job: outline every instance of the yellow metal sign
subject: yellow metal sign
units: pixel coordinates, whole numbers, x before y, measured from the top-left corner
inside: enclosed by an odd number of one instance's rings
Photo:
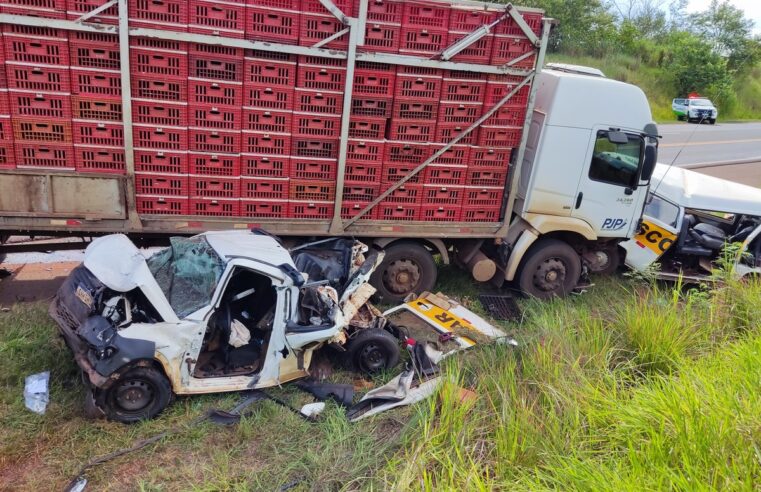
[[[423,299],[417,299],[407,303],[410,309],[416,313],[429,320],[438,332],[443,333],[449,333],[455,335],[455,330],[461,330],[466,329],[479,333],[479,331],[467,321]],[[458,335],[456,336],[467,344],[471,346],[477,343],[469,338]]]
[[[674,242],[677,236],[673,233],[649,221],[643,220],[642,225],[638,233],[634,238],[638,245],[648,248],[660,256],[670,248]]]

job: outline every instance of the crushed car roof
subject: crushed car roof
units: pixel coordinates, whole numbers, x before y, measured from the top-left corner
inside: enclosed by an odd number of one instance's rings
[[[284,264],[293,265],[293,261],[288,251],[281,246],[275,239],[267,235],[257,234],[247,230],[212,231],[201,234],[219,255],[226,260],[236,257],[256,258],[277,266]]]
[[[684,207],[699,210],[724,212],[738,214],[761,216],[761,189],[684,169],[659,163],[654,171],[650,189],[658,195]]]

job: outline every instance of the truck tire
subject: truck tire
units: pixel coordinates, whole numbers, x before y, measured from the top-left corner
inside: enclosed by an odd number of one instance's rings
[[[577,285],[581,274],[581,259],[574,249],[563,241],[552,239],[541,239],[530,248],[520,266],[517,277],[520,290],[526,295],[541,299],[549,299],[555,297],[563,297],[569,294]]]
[[[619,249],[617,245],[611,245],[593,252],[593,254],[597,256],[598,262],[587,265],[591,273],[602,275],[609,275],[614,273],[618,268],[621,262],[621,257]]]
[[[97,398],[99,406],[108,419],[129,424],[153,418],[162,412],[170,403],[173,395],[170,382],[162,372],[152,367],[135,367],[122,374],[110,387],[103,391]]]
[[[400,356],[399,341],[391,334],[383,329],[377,328],[362,329],[353,337],[349,340],[346,346],[346,357],[353,369],[364,374],[374,374],[394,367],[398,364]]]
[[[437,267],[431,254],[425,247],[415,242],[404,241],[395,243],[385,249],[385,255],[382,262],[371,277],[371,283],[377,290],[377,297],[383,302],[400,302],[411,293],[420,293],[434,289],[437,278]]]

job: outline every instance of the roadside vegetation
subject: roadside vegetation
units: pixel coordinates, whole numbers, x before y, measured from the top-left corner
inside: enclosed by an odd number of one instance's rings
[[[692,14],[686,13],[687,0],[522,0],[517,4],[544,8],[548,16],[560,21],[551,38],[549,60],[598,67],[609,77],[639,85],[649,98],[655,119],[660,122],[675,120],[671,112],[671,100],[695,92],[712,99],[719,109],[719,120],[761,119],[761,36],[753,35],[753,22],[744,16],[744,12],[725,0],[713,0],[705,11]]]
[[[191,423],[210,408],[231,409],[241,395],[214,395],[180,398],[157,420],[129,426],[82,417],[83,384],[43,304],[18,305],[0,315],[0,489],[60,490],[88,460],[169,429],[175,432],[144,449],[93,468],[87,474],[92,490],[275,490],[291,485],[293,490],[656,490],[751,490],[761,481],[761,417],[757,411],[761,404],[761,282],[727,282],[709,290],[659,284],[644,278],[602,279],[585,294],[551,302],[521,301],[524,321],[501,325],[520,342],[518,348],[501,345],[481,347],[451,358],[444,368],[445,381],[438,395],[413,407],[394,410],[355,424],[348,423],[337,406],[330,404],[322,422],[313,425],[270,401],[255,403],[252,414],[233,428]],[[25,410],[22,395],[25,375],[51,370],[51,402],[44,417]],[[477,287],[460,271],[443,267],[439,288],[480,312]],[[287,386],[272,393],[293,404],[310,401]],[[478,396],[475,400],[461,401],[459,388],[468,388]],[[352,376],[338,371],[331,379],[349,382]]]

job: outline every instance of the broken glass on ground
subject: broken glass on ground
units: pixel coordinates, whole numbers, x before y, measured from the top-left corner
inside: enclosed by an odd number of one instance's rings
[[[50,375],[49,371],[35,374],[26,377],[25,381],[24,396],[26,408],[37,414],[41,415],[45,413],[49,398],[48,384]]]

